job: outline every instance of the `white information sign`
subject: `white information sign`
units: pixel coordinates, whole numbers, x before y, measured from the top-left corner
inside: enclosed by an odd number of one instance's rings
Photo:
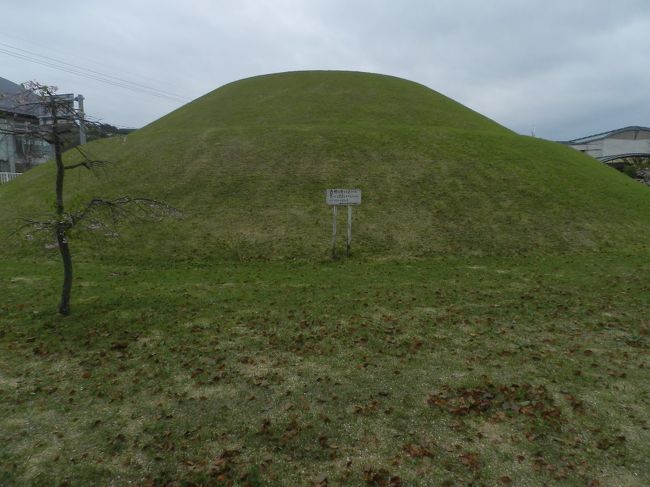
[[[361,204],[361,189],[326,189],[326,204],[336,206],[341,205],[357,205]]]

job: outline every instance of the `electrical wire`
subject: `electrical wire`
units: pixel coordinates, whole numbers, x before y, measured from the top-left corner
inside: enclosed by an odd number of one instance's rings
[[[48,43],[47,45],[35,43],[35,39],[32,37],[28,38],[16,37],[14,32],[11,36],[6,32],[0,31],[0,42],[17,49],[16,46],[21,46],[23,51],[35,54],[40,53],[46,57],[62,59],[70,59],[70,57],[59,52],[58,46]],[[109,73],[114,72],[114,65],[108,63],[102,58],[96,56],[90,57],[91,53],[85,53],[76,51],[74,57],[74,63],[87,69],[91,68],[100,72]],[[140,72],[128,71],[128,75],[123,76],[130,80],[150,87],[154,86],[171,92],[170,94],[175,95],[173,85],[169,84],[166,79],[158,77],[154,77]],[[32,51],[25,51],[30,48]]]
[[[49,67],[71,74],[97,81],[110,85],[172,101],[184,103],[191,99],[185,97],[144,85],[132,82],[125,79],[99,72],[53,58],[22,49],[0,42],[0,52],[7,55],[30,62]]]
[[[0,46],[35,56],[66,66],[68,66],[77,70],[81,70],[102,77],[131,85],[143,89],[156,92],[165,95],[186,100],[189,100],[187,98],[176,94],[131,81],[104,73],[73,64],[54,58],[23,49],[1,42],[0,41]]]
[[[106,84],[157,97],[166,99],[177,102],[184,102],[188,100],[177,96],[167,95],[125,83],[114,81],[98,76],[86,73],[82,71],[66,68],[56,64],[45,61],[41,61],[22,54],[12,52],[4,49],[0,49],[0,52],[16,58],[53,68],[67,73],[76,75],[85,78],[101,82]]]

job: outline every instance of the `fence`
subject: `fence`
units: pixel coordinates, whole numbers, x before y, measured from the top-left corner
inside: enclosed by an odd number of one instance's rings
[[[20,173],[2,172],[0,172],[0,184],[3,184],[8,182],[14,179],[20,175]]]

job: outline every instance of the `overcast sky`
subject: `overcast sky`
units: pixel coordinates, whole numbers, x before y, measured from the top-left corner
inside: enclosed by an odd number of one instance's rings
[[[34,80],[59,87],[60,92],[83,93],[88,114],[114,125],[139,127],[228,82],[260,74],[307,69],[333,69],[375,72],[402,77],[424,84],[518,132],[551,139],[569,139],[630,125],[650,125],[650,0],[195,0],[173,1],[161,0],[68,0],[57,2],[38,0],[3,0],[0,34],[0,76],[15,82]],[[157,93],[174,99],[150,95],[153,88]],[[108,78],[110,85],[92,78]],[[67,71],[56,70],[52,65],[63,66]],[[69,71],[83,72],[84,78]],[[121,87],[126,84],[140,91]]]

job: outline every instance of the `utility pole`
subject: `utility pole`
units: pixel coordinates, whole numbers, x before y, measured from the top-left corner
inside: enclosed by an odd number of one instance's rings
[[[81,145],[86,144],[86,129],[85,124],[84,101],[85,97],[81,94],[78,94],[75,99],[78,103],[78,109],[79,131],[79,140]]]

